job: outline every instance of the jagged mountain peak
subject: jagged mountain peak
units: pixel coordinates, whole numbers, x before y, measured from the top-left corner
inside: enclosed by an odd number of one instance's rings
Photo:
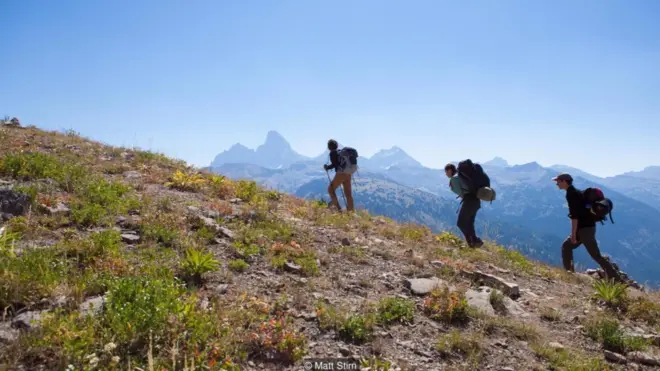
[[[629,176],[648,179],[656,179],[660,180],[660,166],[646,166],[643,170],[639,171],[635,171],[627,172],[620,175]]]
[[[272,130],[267,133],[265,143],[260,146],[256,149],[258,150],[261,148],[271,148],[292,149],[290,144],[279,132]]]
[[[239,143],[235,144],[228,150],[222,152],[216,156],[211,165],[212,168],[217,168],[224,164],[231,163],[246,163],[258,165],[267,168],[272,169],[286,167],[298,161],[304,161],[310,159],[305,156],[299,154],[293,150],[290,144],[281,134],[274,130],[269,130],[264,143],[260,145],[254,150],[248,148]]]
[[[397,146],[393,146],[388,149],[383,149],[374,154],[370,159],[370,163],[377,168],[387,169],[394,166],[401,167],[422,167],[421,163],[409,155],[401,148]]]
[[[397,146],[393,146],[388,149],[382,149],[377,152],[374,156],[384,156],[399,155],[403,155],[408,156],[408,154],[401,148]]]
[[[253,151],[253,150],[240,143],[236,143],[230,147],[229,150],[223,151],[224,152],[235,150],[242,150]]]
[[[488,166],[501,167],[508,167],[509,165],[509,163],[504,159],[501,157],[497,156],[490,160],[484,163],[484,165]]]
[[[514,165],[511,169],[518,171],[529,171],[540,170],[544,170],[543,166],[538,163],[538,162],[534,161],[532,162],[526,163],[518,165]]]

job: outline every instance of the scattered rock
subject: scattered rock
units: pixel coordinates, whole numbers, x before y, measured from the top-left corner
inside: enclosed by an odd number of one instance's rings
[[[47,213],[51,215],[58,214],[67,214],[71,211],[70,210],[67,206],[60,202],[54,207],[50,207],[45,205],[40,205],[42,210]]]
[[[230,230],[227,228],[222,226],[218,226],[217,230],[223,235],[231,240],[235,239],[234,238],[234,233]]]
[[[68,304],[69,300],[66,296],[62,295],[60,295],[53,301],[52,306],[54,308],[59,308],[64,307]]]
[[[301,266],[298,265],[290,262],[286,262],[284,266],[285,270],[294,273],[300,273],[302,270]]]
[[[502,294],[498,290],[485,286],[481,286],[477,290],[469,289],[466,292],[466,298],[469,305],[490,315],[494,315],[497,313],[490,300],[490,296],[493,291]],[[519,304],[508,297],[502,295],[502,300],[506,314],[518,317],[528,317],[529,315]]]
[[[205,210],[202,212],[204,216],[214,219],[217,219],[221,217],[221,215],[218,211],[212,210]]]
[[[127,171],[123,173],[124,178],[129,179],[138,179],[142,177],[142,175],[140,172],[136,171]]]
[[[404,286],[417,295],[426,295],[435,289],[447,284],[446,282],[436,277],[426,278],[406,279],[404,282]]]
[[[30,311],[28,312],[24,312],[13,318],[12,323],[12,327],[17,329],[21,329],[28,330],[38,327],[41,319],[41,313],[43,312],[37,311]]]
[[[138,234],[130,233],[122,233],[121,236],[123,242],[130,244],[137,242],[140,240],[140,236],[136,235]]]
[[[98,297],[93,297],[86,300],[79,305],[79,310],[82,316],[88,315],[95,316],[99,314],[105,302],[105,296],[96,296]]]
[[[468,289],[465,294],[468,305],[485,313],[492,316],[496,315],[495,311],[492,306],[490,302],[490,292],[491,292],[489,287],[482,286],[476,290]]]
[[[606,350],[605,349],[604,354],[605,359],[611,362],[615,363],[626,364],[627,360],[625,356]]]
[[[339,348],[339,352],[340,352],[342,356],[347,357],[351,355],[352,353],[350,349],[348,347],[344,346],[340,346]]]
[[[627,353],[628,360],[645,365],[652,366],[660,366],[660,360],[645,353],[637,351]]]
[[[0,343],[10,344],[11,343],[17,340],[19,335],[19,331],[11,327],[12,326],[8,323],[0,323]]]
[[[229,200],[230,203],[237,204],[243,202],[240,198],[234,198]]]
[[[350,246],[351,244],[350,240],[346,237],[344,237],[341,241],[342,245],[345,246]]]
[[[508,282],[501,278],[490,274],[484,273],[478,270],[474,271],[463,270],[462,273],[472,279],[476,279],[482,281],[484,285],[497,288],[508,296],[513,299],[520,297],[520,290],[518,284]]]
[[[24,214],[27,210],[29,206],[30,202],[29,196],[23,193],[18,192],[8,189],[0,189],[0,213],[7,214],[10,216],[19,216]]]
[[[547,345],[550,347],[554,349],[558,349],[559,350],[564,349],[564,346],[561,344],[557,342],[551,342]]]
[[[228,290],[229,285],[227,284],[218,284],[214,289],[215,293],[222,295],[226,294]]]
[[[523,289],[522,291],[524,292],[533,298],[539,298],[539,296],[532,291],[528,289]]]
[[[208,217],[202,215],[198,215],[199,220],[202,221],[205,226],[210,228],[216,231],[218,230],[219,226],[214,220]]]
[[[443,262],[438,260],[435,260],[430,262],[431,265],[437,268],[441,268],[445,266],[445,262],[444,264]]]

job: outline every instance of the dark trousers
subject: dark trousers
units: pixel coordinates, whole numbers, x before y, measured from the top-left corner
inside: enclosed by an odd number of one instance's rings
[[[474,226],[477,213],[480,208],[481,204],[480,200],[475,197],[465,197],[462,202],[459,213],[457,222],[457,226],[461,231],[465,237],[467,243],[470,247],[476,243],[480,243],[481,241],[476,235],[475,227]]]
[[[601,255],[596,238],[596,227],[586,227],[578,229],[576,235],[577,243],[572,243],[569,235],[562,245],[562,257],[564,268],[572,272],[574,271],[573,254],[573,250],[583,244],[593,260],[597,262],[606,273],[608,278],[613,278],[618,281],[622,280],[612,265]]]

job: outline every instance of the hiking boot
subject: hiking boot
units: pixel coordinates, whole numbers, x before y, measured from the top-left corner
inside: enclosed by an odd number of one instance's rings
[[[340,212],[342,211],[340,206],[339,208],[335,207],[335,205],[331,203],[330,202],[327,206],[327,209]]]
[[[477,241],[471,244],[468,245],[473,248],[478,248],[484,245],[483,241],[480,239],[477,240]]]

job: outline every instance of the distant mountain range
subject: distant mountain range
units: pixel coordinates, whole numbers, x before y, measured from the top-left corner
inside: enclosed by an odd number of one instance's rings
[[[598,225],[598,237],[603,253],[608,254],[634,279],[655,287],[660,286],[660,166],[653,166],[637,172],[630,172],[612,177],[602,178],[566,165],[542,166],[535,162],[512,166],[504,159],[497,157],[482,164],[499,196],[493,203],[483,203],[477,221],[479,230],[500,243],[517,249],[533,258],[554,264],[560,264],[560,246],[570,229],[564,192],[557,189],[551,178],[559,172],[568,172],[573,175],[577,187],[598,186],[614,201],[613,217],[616,224]],[[427,225],[435,231],[450,230],[458,232],[455,226],[458,201],[448,187],[448,180],[443,170],[425,167],[398,146],[376,152],[372,157],[360,156],[358,160],[360,170],[356,177],[354,186],[356,203],[373,213],[385,215],[401,221],[413,221]],[[326,190],[328,179],[321,165],[328,162],[328,151],[315,157],[299,155],[279,133],[270,130],[264,144],[253,150],[238,144],[216,156],[208,169],[233,178],[252,179],[264,186],[308,198],[328,198]],[[583,248],[576,251],[576,261],[586,267],[596,267]]]

